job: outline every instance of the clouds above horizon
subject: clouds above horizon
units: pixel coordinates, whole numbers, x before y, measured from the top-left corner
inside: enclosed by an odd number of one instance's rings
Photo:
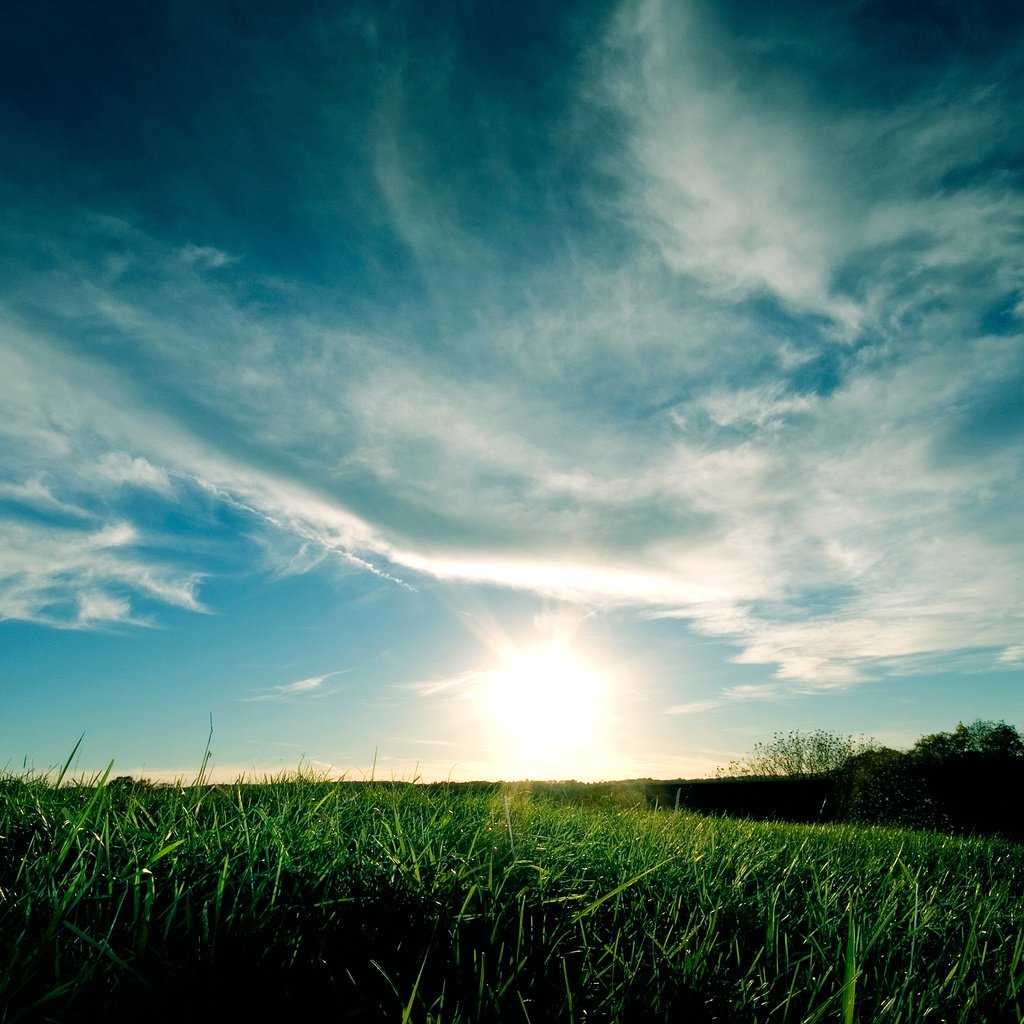
[[[738,661],[776,665],[780,683],[805,688],[850,685],[946,653],[1009,665],[1023,633],[1024,305],[1021,55],[1009,32],[945,10],[896,72],[870,5],[839,4],[814,17],[772,17],[739,4],[645,2],[515,28],[522,52],[503,47],[507,24],[445,6],[435,25],[353,4],[335,19],[299,16],[275,39],[276,22],[198,9],[155,19],[139,42],[194,60],[199,84],[173,77],[166,98],[138,56],[101,70],[81,51],[49,98],[62,111],[77,76],[90,81],[85,125],[63,139],[84,172],[75,189],[52,160],[52,142],[13,101],[1,108],[21,161],[5,183],[6,284],[0,292],[0,508],[5,522],[0,617],[85,628],[152,621],[159,603],[203,611],[202,584],[229,548],[273,571],[376,571],[385,587],[437,579],[497,584],[593,606],[682,619],[739,647]],[[220,48],[253,70],[244,101],[207,61]],[[145,100],[108,99],[97,81],[123,74]],[[345,72],[327,66],[332,45],[352,61]],[[231,133],[258,142],[258,155],[231,144]],[[103,116],[131,129],[115,143]],[[297,60],[307,43],[320,61]]]

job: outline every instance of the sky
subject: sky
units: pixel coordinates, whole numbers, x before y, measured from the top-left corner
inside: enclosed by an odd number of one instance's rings
[[[0,769],[44,771],[75,753],[74,769],[177,779],[196,775],[209,737],[214,775],[230,779],[304,770],[360,779],[700,778],[781,731],[823,729],[898,746],[979,718],[1024,726],[1024,9],[1009,3],[718,0],[343,2],[9,0],[0,18],[0,693]]]

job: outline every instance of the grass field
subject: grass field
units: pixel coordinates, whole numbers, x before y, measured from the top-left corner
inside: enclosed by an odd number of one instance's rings
[[[336,1021],[729,1022],[1020,1022],[1024,1003],[1024,848],[1003,842],[849,826],[796,826],[707,818],[630,806],[628,796],[589,807],[516,788],[500,792],[393,784],[337,784],[300,776],[231,787],[60,786],[36,777],[0,780],[0,1021],[192,1020],[198,1015],[263,1021],[309,1014]]]

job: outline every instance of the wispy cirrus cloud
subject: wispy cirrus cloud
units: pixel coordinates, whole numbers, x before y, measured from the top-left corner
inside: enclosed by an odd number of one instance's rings
[[[197,613],[205,610],[197,595],[200,574],[187,574],[174,565],[147,556],[143,540],[128,522],[113,522],[99,529],[60,528],[50,523],[8,521],[5,525],[5,545],[0,550],[0,580],[3,584],[0,600],[0,619],[17,619],[65,628],[151,624],[150,612],[139,614],[132,605],[135,599],[183,608]]]
[[[95,482],[129,483],[168,495],[168,463],[254,518],[282,567],[308,568],[338,553],[348,562],[399,579],[410,571],[438,577],[501,583],[574,601],[631,605],[687,618],[711,634],[734,637],[745,647],[744,660],[777,663],[784,678],[831,683],[862,678],[873,662],[974,642],[1005,644],[1014,625],[991,611],[1007,604],[1007,584],[991,576],[970,583],[997,554],[980,533],[986,496],[1002,481],[1014,451],[952,469],[942,463],[951,425],[941,410],[956,408],[1013,368],[1013,341],[979,337],[957,351],[935,348],[911,360],[893,360],[888,350],[865,350],[831,394],[793,393],[783,378],[684,397],[651,414],[627,421],[534,395],[519,403],[520,377],[499,386],[390,343],[385,364],[371,338],[319,336],[290,373],[271,383],[279,326],[257,325],[258,347],[251,348],[238,316],[214,291],[204,306],[209,326],[221,319],[248,358],[229,363],[181,334],[179,357],[201,368],[190,402],[218,413],[219,445],[192,411],[176,420],[172,444],[148,414],[121,399],[115,416],[95,386],[87,403],[67,403],[87,429],[60,433],[65,450],[102,430],[93,459]],[[129,312],[122,296],[114,326],[132,325],[134,339],[169,357],[154,321]],[[938,605],[926,595],[963,593],[973,586],[980,597],[972,617],[956,599]],[[828,594],[822,614],[805,607],[806,594]],[[68,494],[86,485],[63,469],[58,476]],[[256,409],[272,394],[275,414],[258,424]],[[305,385],[317,377],[338,382],[327,407],[327,389]],[[55,442],[40,423],[38,454]],[[324,431],[317,454],[306,445],[315,429]],[[129,435],[146,455],[128,455],[123,445]],[[335,367],[342,353],[352,367],[341,380]],[[228,411],[218,401],[227,392],[238,396]],[[257,444],[231,441],[253,431]]]
[[[328,680],[351,670],[337,670],[325,674],[306,678],[273,687],[265,691],[240,699],[247,702],[288,701],[310,697],[323,697],[332,692],[329,688],[324,690],[324,684]]]
[[[724,702],[721,700],[712,699],[671,706],[666,710],[666,714],[675,715],[684,715],[699,714],[707,711],[714,710],[723,706]]]
[[[925,655],[970,649],[1004,666],[1020,635],[1022,542],[1011,522],[1022,501],[1021,432],[1011,396],[1021,379],[1021,189],[1004,157],[1022,121],[998,59],[938,78],[900,79],[894,100],[879,105],[867,80],[840,97],[820,87],[829,59],[856,70],[867,45],[845,7],[810,25],[764,23],[741,34],[710,4],[625,3],[611,26],[557,84],[557,131],[539,128],[509,99],[463,88],[456,41],[427,103],[412,60],[390,69],[362,112],[363,190],[379,200],[373,223],[397,253],[384,302],[331,299],[331,289],[218,247],[159,236],[105,213],[19,221],[26,257],[4,302],[4,498],[23,508],[96,518],[85,525],[20,519],[23,540],[6,553],[7,615],[89,624],[132,620],[131,595],[199,609],[199,574],[153,546],[140,524],[132,542],[104,546],[98,523],[142,521],[126,496],[146,494],[188,515],[211,514],[188,497],[194,490],[241,517],[267,562],[283,573],[335,567],[375,573],[386,587],[430,578],[498,584],[580,603],[682,618],[741,647],[740,662],[775,665],[779,689],[850,685]],[[455,95],[471,95],[480,140],[453,154],[442,143]],[[528,174],[540,138],[552,173]],[[338,197],[302,195],[330,211]],[[806,59],[774,61],[790,45]],[[286,685],[261,700],[301,695]],[[593,128],[613,114],[614,133]],[[476,185],[489,203],[466,201]]]
[[[755,18],[744,33],[732,32],[727,13],[701,3],[670,4],[646,0],[624,5],[609,37],[608,99],[627,116],[638,173],[627,184],[627,208],[676,270],[697,280],[711,295],[735,299],[770,295],[792,309],[827,317],[825,339],[850,342],[861,329],[898,327],[922,305],[922,293],[959,289],[964,278],[954,268],[983,267],[998,289],[1019,289],[1023,281],[1012,257],[1019,243],[1002,226],[1021,212],[1022,197],[1001,168],[1000,158],[1019,128],[1020,115],[1008,74],[1013,58],[1010,52],[982,67],[967,63],[934,77],[909,72],[896,90],[882,82],[889,71],[864,42],[858,11],[837,9],[811,25],[794,11],[778,19]],[[859,72],[858,85],[822,95],[821,84],[837,67]],[[875,88],[888,88],[896,94],[880,105]]]
[[[790,684],[781,682],[764,684],[740,684],[727,687],[723,690],[723,697],[729,701],[775,701],[791,699],[796,693],[808,692],[806,688],[802,689],[797,688]],[[817,678],[812,676],[812,681],[816,682]]]
[[[58,498],[44,480],[43,474],[37,474],[19,482],[0,482],[0,500],[5,500],[13,505],[53,513],[77,519],[86,519],[91,517],[91,513],[86,509]]]

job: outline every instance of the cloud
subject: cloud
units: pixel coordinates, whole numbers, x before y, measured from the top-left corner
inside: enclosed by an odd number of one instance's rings
[[[196,595],[198,576],[146,557],[143,542],[129,523],[115,521],[94,531],[70,527],[59,528],[50,523],[8,522],[5,526],[5,545],[0,551],[0,619],[15,619],[64,628],[89,628],[102,623],[147,624],[149,619],[134,608],[133,600],[162,603],[195,612],[205,610]]]
[[[83,494],[103,481],[132,483],[171,499],[169,472],[193,480],[215,501],[239,510],[280,571],[307,571],[329,559],[403,583],[417,575],[486,582],[547,594],[563,600],[677,614],[711,635],[735,638],[748,662],[777,663],[780,678],[823,686],[869,677],[883,663],[928,652],[1007,641],[1015,626],[994,608],[1014,608],[1011,575],[1019,547],[1011,536],[996,542],[985,513],[1001,489],[1006,502],[1016,456],[1013,448],[953,468],[943,463],[938,445],[949,429],[945,409],[970,408],[982,380],[997,380],[1014,366],[1014,338],[960,338],[959,348],[936,346],[898,356],[882,344],[862,351],[830,394],[794,393],[786,373],[807,363],[780,342],[778,357],[759,379],[735,373],[710,391],[692,390],[679,362],[680,395],[640,417],[614,416],[566,399],[576,384],[565,372],[596,363],[625,366],[609,338],[592,352],[583,346],[557,379],[568,390],[558,397],[526,386],[532,381],[529,352],[512,349],[516,362],[502,379],[477,376],[393,339],[306,328],[285,369],[274,374],[293,326],[254,321],[251,329],[217,291],[194,290],[195,315],[238,351],[229,359],[193,340],[146,295],[108,285],[96,309],[169,370],[168,380],[191,380],[191,392],[165,404],[156,415],[137,396],[138,381],[104,377],[94,361],[76,355],[46,356],[63,363],[65,394],[57,407],[43,399],[43,373],[32,384],[36,422],[63,423],[59,433],[40,429],[23,443],[38,458],[47,458],[51,496]],[[187,606],[197,577],[146,583],[148,595]],[[49,451],[77,451],[72,464],[98,466],[93,485]],[[535,333],[553,330],[542,312],[531,310]]]
[[[21,483],[0,483],[0,499],[19,505],[49,512],[55,512],[64,516],[86,519],[92,515],[88,510],[57,498],[43,480],[42,474],[37,474]]]
[[[325,680],[326,676],[320,676],[300,680],[283,686],[279,688],[280,692],[286,695],[298,693],[303,693],[320,687]]]
[[[216,269],[230,265],[236,262],[238,258],[221,251],[211,246],[199,246],[191,243],[179,250],[179,257],[186,264],[202,269]]]
[[[816,150],[800,103],[779,104],[771,92],[760,96],[743,82],[741,69],[730,65],[729,41],[710,15],[695,3],[671,4],[654,3],[624,4],[609,44],[616,59],[609,88],[613,101],[626,110],[631,127],[634,159],[644,173],[633,185],[633,211],[639,230],[652,236],[672,270],[693,277],[717,297],[734,300],[753,294],[771,294],[798,308],[824,314],[848,332],[856,328],[859,314],[854,302],[830,294],[828,271],[847,214],[835,205],[827,184],[830,170]]]
[[[147,487],[164,494],[170,494],[171,485],[166,471],[153,465],[143,457],[130,455],[124,452],[107,452],[100,457],[96,471],[99,476],[117,483],[127,483],[141,487]]]
[[[1007,647],[998,657],[998,662],[1013,665],[1024,663],[1024,643]]]
[[[131,622],[131,609],[130,602],[123,598],[113,597],[107,594],[92,592],[83,592],[78,595],[78,603],[77,624],[87,626],[97,622]]]
[[[415,681],[405,684],[404,688],[424,698],[437,698],[460,701],[473,698],[486,684],[492,668],[478,668],[461,672],[442,678],[435,678]]]
[[[792,309],[827,317],[829,341],[848,344],[864,329],[896,325],[918,308],[927,290],[932,300],[959,287],[965,267],[984,269],[1008,292],[1022,285],[1014,235],[1004,229],[1023,210],[1020,189],[1011,186],[997,156],[1018,130],[1020,119],[1000,61],[952,69],[944,76],[909,76],[895,101],[883,105],[848,88],[853,74],[867,93],[887,70],[859,37],[856,13],[843,10],[805,24],[784,17],[760,20],[741,34],[727,29],[725,14],[708,4],[625,3],[608,39],[607,99],[627,117],[637,173],[625,181],[627,209],[674,270],[693,278],[712,296],[737,301],[768,294]]]
[[[722,700],[706,700],[673,706],[667,709],[666,713],[672,715],[686,715],[697,714],[718,708],[724,705]]]
[[[744,701],[752,700],[763,701],[774,701],[786,699],[792,697],[795,691],[793,687],[781,684],[742,684],[728,687],[723,690],[723,695],[727,700]]]
[[[560,80],[550,107],[521,109],[490,81],[469,91],[456,39],[444,37],[445,66],[434,91],[424,95],[411,54],[381,68],[356,147],[366,167],[344,167],[375,203],[372,233],[353,233],[341,276],[243,259],[102,213],[21,211],[17,226],[24,256],[3,296],[1,361],[5,520],[16,525],[5,559],[4,614],[82,625],[138,616],[137,600],[200,609],[201,572],[151,522],[160,508],[228,543],[239,521],[276,572],[374,572],[384,586],[416,586],[428,579],[480,582],[653,616],[676,616],[740,646],[739,661],[776,666],[772,692],[854,684],[939,652],[1015,650],[1023,616],[1017,582],[1024,553],[1014,517],[1023,501],[1019,420],[1012,415],[1013,386],[1021,380],[1019,311],[1024,284],[1016,232],[1024,200],[1006,153],[1021,124],[997,59],[936,77],[900,72],[889,85],[845,74],[874,65],[846,7],[803,25],[763,19],[739,34],[712,4],[623,3],[613,25]],[[365,215],[328,190],[302,198],[325,217],[317,231],[343,235]],[[458,122],[464,94],[482,131],[461,148],[436,127]],[[295,179],[324,182],[334,150]],[[474,206],[470,183],[494,201]],[[299,695],[285,686],[260,699]]]
[[[273,687],[265,692],[241,699],[248,702],[281,701],[287,701],[309,695],[317,697],[325,696],[330,692],[322,689],[324,683],[335,676],[343,674],[350,670],[338,670],[318,676],[310,677]]]

